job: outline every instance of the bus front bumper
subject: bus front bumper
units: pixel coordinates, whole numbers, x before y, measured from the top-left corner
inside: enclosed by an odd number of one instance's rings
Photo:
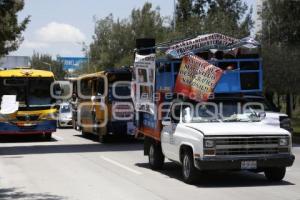
[[[19,134],[40,134],[51,133],[56,131],[56,120],[51,120],[47,121],[44,121],[32,123],[28,122],[24,122],[23,125],[19,125],[11,123],[5,122],[0,122],[0,135]]]

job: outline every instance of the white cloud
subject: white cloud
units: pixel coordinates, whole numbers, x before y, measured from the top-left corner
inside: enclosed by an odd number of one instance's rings
[[[37,36],[37,40],[42,42],[45,43],[74,43],[83,42],[86,38],[84,34],[77,28],[69,24],[60,23],[54,22],[52,22],[41,28],[36,32]]]
[[[23,47],[28,48],[35,49],[40,48],[44,48],[50,46],[46,43],[42,42],[38,42],[26,40],[24,40],[22,44]]]

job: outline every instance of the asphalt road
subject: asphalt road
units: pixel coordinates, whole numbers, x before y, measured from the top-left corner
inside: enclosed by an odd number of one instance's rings
[[[143,156],[142,143],[121,141],[103,145],[96,142],[93,137],[84,138],[76,131],[68,129],[63,129],[55,133],[52,141],[48,142],[36,137],[23,137],[18,139],[8,138],[0,138],[0,199],[57,200],[69,199],[74,200],[179,200],[194,200],[198,199],[217,200],[248,200],[268,199],[275,200],[300,200],[300,146],[295,146],[293,150],[296,156],[296,160],[293,167],[289,168],[284,181],[275,184],[267,181],[262,174],[246,173],[248,172],[213,173],[200,177],[198,185],[188,185],[181,181],[181,168],[175,164],[168,162],[163,171],[153,171],[148,168],[147,157]]]

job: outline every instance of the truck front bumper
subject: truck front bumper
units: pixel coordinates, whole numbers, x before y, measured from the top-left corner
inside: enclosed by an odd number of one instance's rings
[[[266,168],[277,167],[287,167],[292,166],[293,163],[295,159],[295,155],[273,155],[275,156],[254,157],[232,157],[228,158],[212,157],[206,157],[202,159],[198,158],[195,159],[195,163],[196,167],[200,170],[241,170],[242,161],[255,161],[257,162],[257,166],[256,170],[261,170]]]

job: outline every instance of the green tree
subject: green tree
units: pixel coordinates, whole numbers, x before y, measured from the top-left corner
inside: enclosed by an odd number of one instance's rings
[[[250,32],[253,26],[253,21],[251,17],[252,13],[252,7],[248,12],[248,8],[247,4],[240,0],[217,0],[209,2],[209,6],[205,20],[204,26],[205,32],[211,33],[212,32],[216,32],[228,35],[239,38],[250,36]]]
[[[300,2],[295,1],[267,0],[263,6],[263,11],[260,16],[262,20],[262,29],[258,35],[262,43],[262,53],[264,61],[265,79],[266,91],[271,94],[270,97],[275,93],[279,96],[284,94],[286,97],[286,111],[291,117],[292,111],[292,96],[299,94],[300,90],[299,86],[300,76],[299,64],[300,60],[300,14]]]
[[[170,28],[164,26],[165,19],[160,14],[159,8],[152,9],[152,3],[145,3],[141,9],[133,9],[129,18],[121,20],[119,19],[115,20],[112,14],[102,19],[96,21],[95,32],[93,37],[93,41],[90,46],[90,65],[89,70],[85,68],[85,72],[99,71],[107,68],[118,67],[124,65],[128,66],[132,64],[133,55],[135,46],[135,40],[138,38],[156,38],[157,42],[163,41],[167,38],[167,34]]]
[[[249,36],[250,32],[253,27],[253,21],[251,17],[252,13],[252,7],[249,11],[247,4],[240,0],[179,0],[176,7],[176,29],[182,37],[188,37],[195,36],[200,34],[216,32],[235,37],[239,38]]]
[[[169,18],[161,16],[159,8],[153,8],[151,3],[145,3],[143,7],[138,9],[133,9],[129,17],[125,19],[119,19],[115,20],[112,14],[102,19],[96,21],[93,41],[90,46],[89,57],[90,58],[89,67],[84,68],[84,72],[92,72],[102,70],[106,68],[116,67],[124,65],[131,65],[133,60],[133,51],[135,47],[135,40],[138,38],[155,38],[158,43],[190,37],[205,33],[218,32],[232,36],[243,37],[250,35],[250,31],[253,24],[251,17],[251,8],[248,12],[248,7],[240,0],[228,0],[224,1],[218,0],[178,0],[176,7],[176,31],[171,25],[175,23],[169,20]]]
[[[63,69],[63,63],[57,61],[52,59],[53,58],[49,55],[45,54],[34,53],[32,57],[31,58],[31,67],[34,69],[44,70],[51,71],[54,73],[56,79],[59,80],[63,80],[65,76],[65,72]]]
[[[0,57],[4,55],[6,55],[10,52],[16,50],[19,46],[23,39],[22,34],[30,20],[29,21],[29,16],[25,18],[22,22],[18,23],[17,14],[17,13],[23,9],[24,5],[24,1],[22,0],[0,0],[0,27],[1,25],[0,32]]]

